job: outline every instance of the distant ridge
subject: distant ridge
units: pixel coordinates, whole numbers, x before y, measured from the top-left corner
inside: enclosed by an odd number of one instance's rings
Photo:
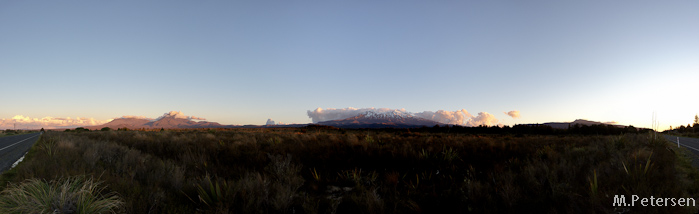
[[[125,128],[132,129],[136,129],[145,128],[149,129],[154,128],[177,129],[186,128],[220,128],[235,127],[233,126],[228,126],[213,122],[202,121],[196,122],[186,118],[179,118],[175,116],[165,116],[155,120],[135,118],[121,118],[115,119],[107,123],[101,125],[84,127],[85,128],[94,130],[99,129],[106,127],[113,129]]]
[[[152,121],[147,119],[129,118],[119,118],[111,121],[105,124],[94,126],[85,127],[83,128],[92,129],[100,129],[106,127],[113,128],[111,129],[123,128],[127,128],[131,129],[142,128],[144,124],[151,122]]]
[[[623,125],[615,125],[613,124],[594,121],[591,121],[582,119],[578,119],[572,122],[551,122],[540,124],[524,124],[527,125],[545,125],[553,127],[551,128],[562,129],[567,129],[570,127],[577,125],[585,126],[600,125],[611,125],[617,127],[627,127]]]

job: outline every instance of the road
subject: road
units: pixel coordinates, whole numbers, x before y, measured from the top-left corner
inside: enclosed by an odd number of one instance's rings
[[[699,138],[679,137],[679,141],[680,145],[686,148],[691,151],[694,155],[692,159],[692,165],[696,167],[699,167]],[[678,137],[676,136],[667,135],[663,135],[666,139],[670,141],[676,145],[677,143]]]
[[[0,137],[0,173],[10,169],[11,165],[24,155],[39,138],[42,133],[30,133],[32,134],[15,135],[3,137]]]

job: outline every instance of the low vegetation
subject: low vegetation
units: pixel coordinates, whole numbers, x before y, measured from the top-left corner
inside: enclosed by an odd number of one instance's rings
[[[0,193],[0,212],[9,214],[16,213],[74,213],[85,214],[108,213],[114,213],[115,209],[122,203],[119,199],[113,192],[106,195],[100,195],[104,188],[99,186],[99,182],[95,182],[92,178],[88,179],[81,177],[75,177],[71,178],[61,179],[48,182],[36,179],[29,179],[19,184],[11,184]]]
[[[693,124],[687,124],[687,126],[682,125],[673,127],[673,126],[663,132],[664,133],[673,135],[678,136],[690,137],[699,138],[699,115],[695,115]]]
[[[48,181],[41,185],[59,184],[77,176],[97,178],[103,187],[96,190],[98,197],[112,200],[116,212],[133,213],[485,213],[535,212],[540,213],[577,213],[646,212],[695,213],[696,207],[612,207],[614,195],[638,195],[642,197],[695,197],[699,191],[699,173],[692,167],[684,151],[648,134],[632,134],[588,135],[557,133],[551,135],[505,134],[472,134],[439,128],[408,130],[347,130],[322,127],[280,129],[180,130],[46,132],[21,164],[2,175],[3,198],[25,185]]]
[[[5,136],[16,135],[20,134],[24,134],[33,132],[35,131],[23,130],[19,130],[7,129],[5,130],[0,130],[0,137]]]

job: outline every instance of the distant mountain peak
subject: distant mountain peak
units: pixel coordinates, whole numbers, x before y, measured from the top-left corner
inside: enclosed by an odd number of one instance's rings
[[[411,114],[399,111],[397,110],[393,110],[395,111],[381,112],[368,111],[362,114],[361,114],[357,116],[362,116],[366,118],[375,119],[401,119],[410,118],[414,117]]]
[[[552,127],[553,128],[566,129],[572,126],[579,125],[583,126],[602,125],[611,125],[617,127],[626,127],[622,125],[618,125],[615,123],[607,123],[594,121],[583,119],[577,119],[572,122],[551,122],[543,123],[543,125],[547,125]]]
[[[171,111],[166,113],[154,120],[140,116],[126,116],[115,119],[105,124],[87,127],[90,129],[100,129],[104,127],[109,127],[113,129],[122,128],[136,129],[137,128],[164,128],[168,129],[173,128],[207,128],[224,127],[220,124],[215,122],[208,122],[203,118],[192,116],[186,116],[180,111]],[[193,120],[200,120],[198,122]]]

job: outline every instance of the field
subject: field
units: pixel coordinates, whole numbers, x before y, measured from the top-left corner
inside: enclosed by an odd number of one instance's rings
[[[392,130],[346,130],[317,127],[276,129],[183,130],[46,132],[18,166],[2,175],[3,196],[29,178],[58,183],[67,179],[92,179],[103,187],[95,192],[106,197],[117,196],[120,201],[115,211],[122,213],[475,213],[502,213],[525,212],[552,213],[586,213],[637,212],[696,213],[697,207],[612,207],[614,195],[638,195],[642,197],[696,197],[699,192],[699,172],[691,166],[686,152],[648,134],[603,135],[548,135],[472,134],[422,131],[402,129]]]

